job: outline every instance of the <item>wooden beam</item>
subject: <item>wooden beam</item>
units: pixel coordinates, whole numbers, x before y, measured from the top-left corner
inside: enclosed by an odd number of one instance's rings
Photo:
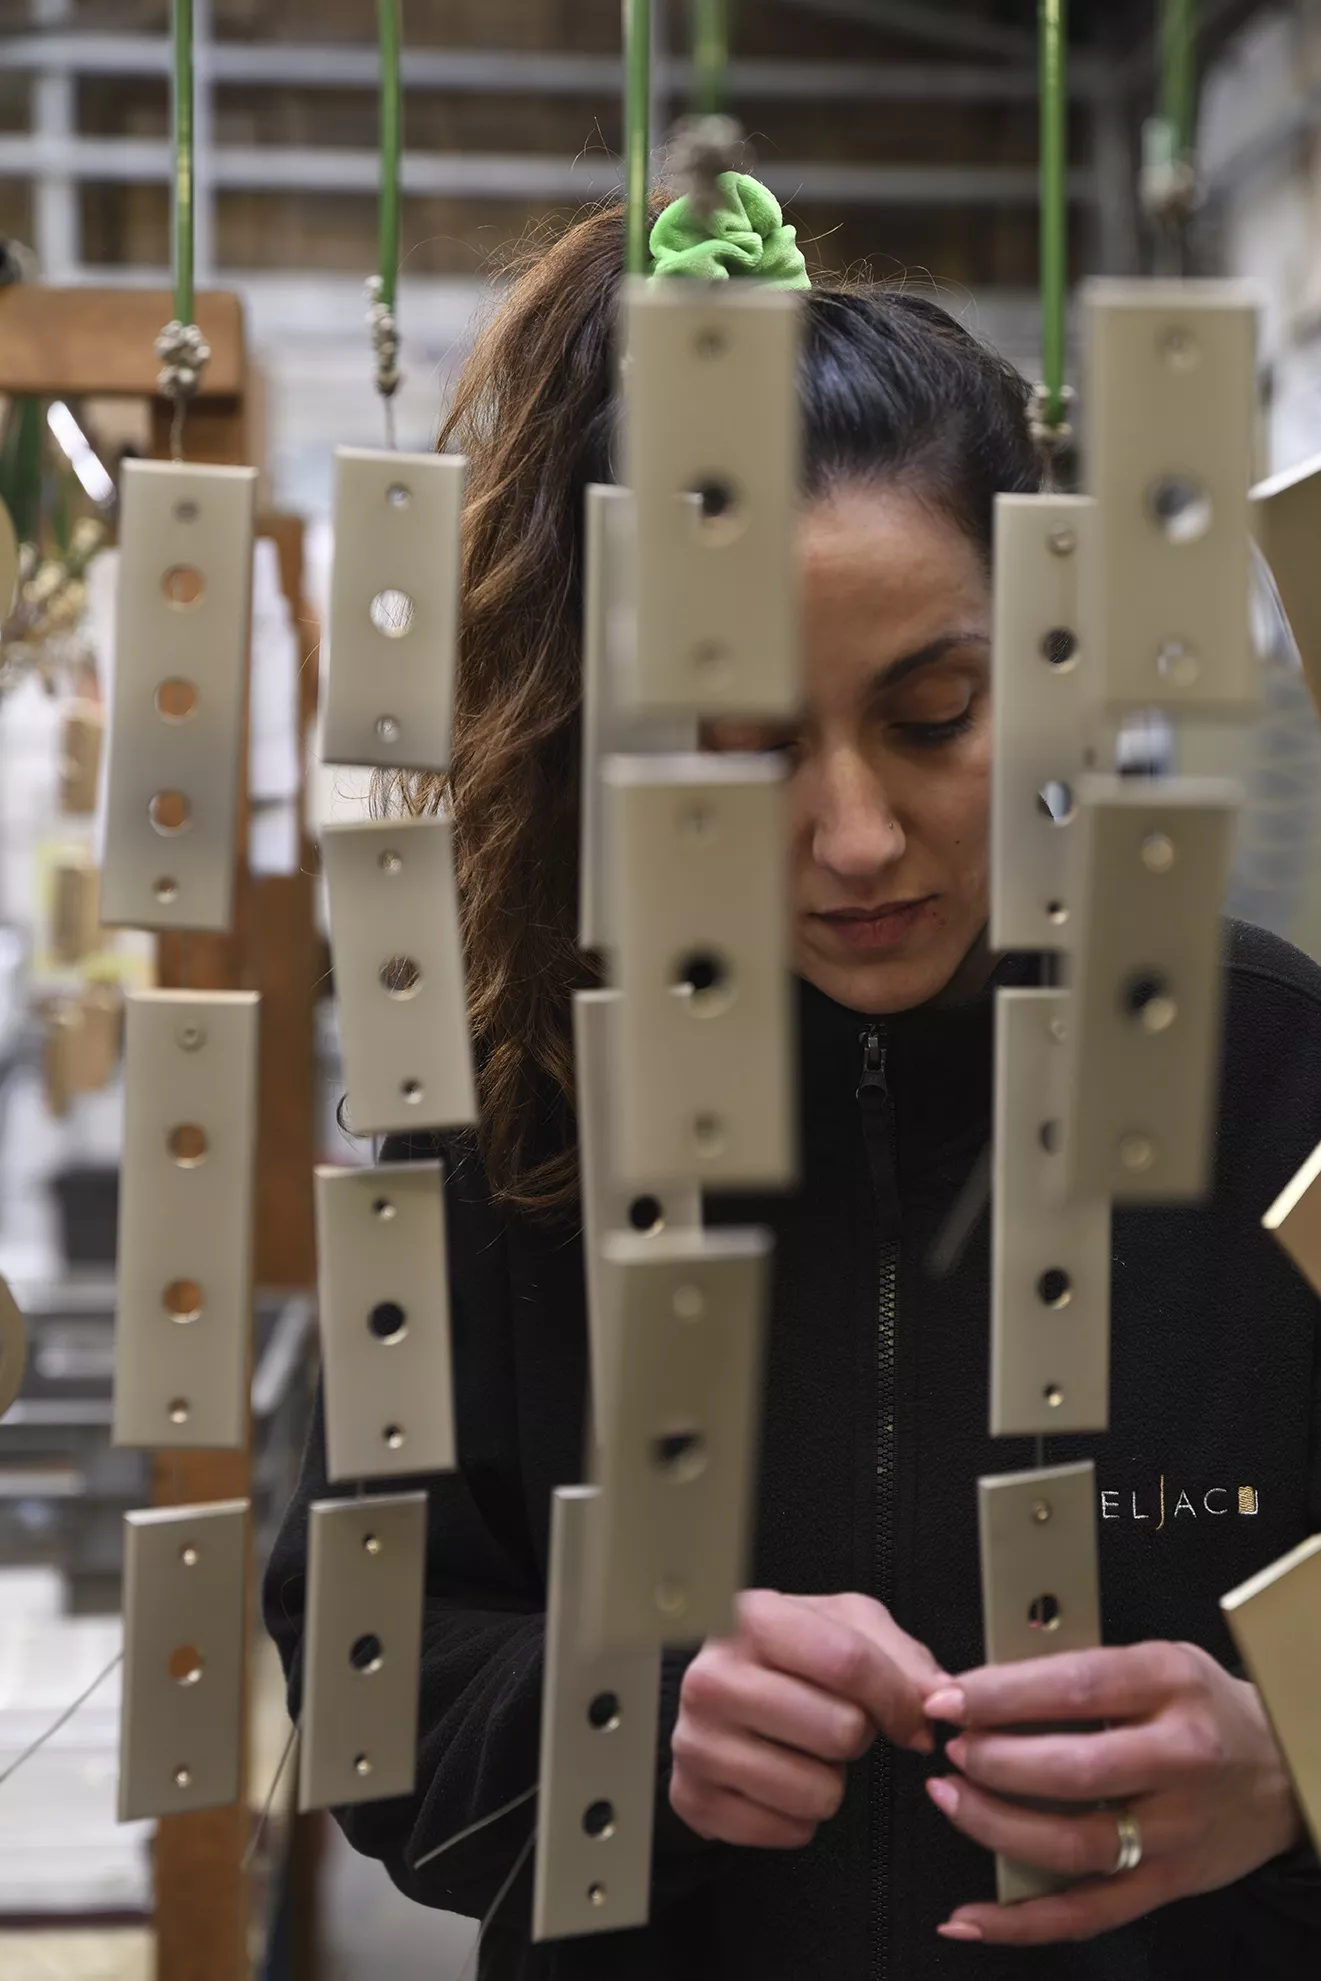
[[[0,288],[0,394],[54,398],[92,396],[154,397],[160,365],[154,347],[158,333],[173,314],[173,299],[167,291],[48,287],[18,283]],[[245,357],[241,299],[229,292],[203,292],[196,297],[197,321],[211,347],[212,356],[202,376],[199,400],[225,399],[238,403],[244,391]]]

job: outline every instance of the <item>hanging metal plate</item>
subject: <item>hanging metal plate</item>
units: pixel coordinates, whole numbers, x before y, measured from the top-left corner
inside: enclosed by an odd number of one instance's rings
[[[239,1500],[195,1506],[130,1512],[124,1517],[124,1660],[118,1816],[120,1822],[235,1804],[240,1793],[242,1767],[245,1598],[249,1502]]]
[[[607,759],[604,768],[619,998],[611,1075],[616,1155],[621,1177],[639,1186],[696,1178],[703,1186],[778,1187],[791,1183],[796,1169],[793,1016],[788,959],[783,765],[763,758],[698,755]]]
[[[453,685],[459,625],[461,524],[467,463],[462,456],[389,452],[341,447],[335,453],[334,542],[329,625],[329,676],[320,754],[325,762],[444,770],[449,763]]]
[[[631,1192],[618,1179],[610,1148],[609,1066],[611,1006],[618,1001],[618,991],[597,989],[574,993],[576,1107],[594,1424],[599,1426],[609,1381],[603,1365],[610,1346],[618,1337],[619,1269],[602,1255],[602,1244],[609,1233],[656,1237],[673,1230],[700,1230],[702,1222],[701,1193],[695,1183],[676,1182],[660,1192]]]
[[[1262,1698],[1315,1848],[1321,1851],[1321,1712],[1318,1708],[1318,1675],[1321,1671],[1321,1534],[1311,1538],[1221,1598],[1221,1607],[1238,1649]]]
[[[1233,848],[1239,787],[1228,780],[1178,778],[1135,780],[1089,775],[1082,781],[1073,835],[1075,924],[1072,1008],[1065,1053],[1064,1147],[1066,1188],[1071,1198],[1169,1202],[1198,1199],[1208,1187],[1217,1093],[1222,995],[1222,914]]]
[[[660,1649],[594,1655],[584,1638],[581,1619],[590,1523],[596,1512],[596,1490],[579,1486],[556,1488],[552,1500],[551,1551],[542,1711],[533,1914],[534,1942],[646,1924],[649,1913],[659,1705]]]
[[[471,1124],[476,1111],[450,822],[439,816],[322,827],[321,856],[327,891],[336,994],[351,1127],[356,1134]]]
[[[253,517],[256,469],[125,460],[122,472],[115,665],[110,723],[101,918],[106,926],[224,930],[231,927],[249,645]]]
[[[1095,1515],[1094,1465],[1089,1462],[981,1478],[978,1482],[979,1527],[986,1661],[997,1663],[1098,1647],[1101,1638]],[[1059,1889],[1071,1881],[1036,1867],[997,1856],[997,1895],[1003,1905]]]
[[[1104,1430],[1108,1424],[1110,1206],[1106,1200],[1062,1202],[1062,1154],[1042,1128],[1051,1119],[1070,1007],[1069,993],[1050,989],[1000,989],[997,994],[992,1259],[991,1435],[997,1436]]]
[[[259,998],[255,992],[130,992],[125,1013],[125,1121],[118,1226],[114,1443],[127,1446],[237,1449],[245,1442],[251,1317],[252,1227],[255,1161]]]
[[[607,862],[609,851],[602,814],[600,770],[603,757],[613,752],[661,753],[697,749],[697,724],[691,717],[679,716],[646,719],[620,712],[618,683],[632,665],[635,639],[635,614],[632,590],[634,509],[630,491],[614,486],[591,484],[585,494],[582,748],[580,794],[580,840],[579,946],[586,950],[608,949],[610,942]]]
[[[771,1241],[763,1230],[726,1230],[605,1239],[602,1254],[619,1270],[618,1339],[605,1359],[608,1378],[600,1429],[600,1501],[589,1553],[586,1629],[591,1642],[609,1649],[692,1642],[731,1630],[734,1594],[745,1585]]]
[[[1272,1233],[1314,1289],[1321,1294],[1321,1144],[1316,1149],[1281,1193],[1262,1219],[1263,1228]]]
[[[425,1492],[314,1502],[309,1510],[307,1622],[301,1721],[299,1811],[409,1795],[414,1788],[427,1509]]]
[[[626,286],[624,386],[627,476],[636,501],[636,662],[621,682],[621,704],[638,710],[779,715],[793,714],[801,697],[797,532],[800,422],[796,368],[801,312],[797,297],[753,284],[631,280]]]
[[[1242,283],[1100,280],[1084,287],[1086,342],[1083,400],[1088,410],[1089,483],[1097,504],[1095,555],[1087,560],[1085,621],[1097,663],[1087,669],[1087,692],[1114,707],[1166,707],[1248,716],[1260,699],[1259,671],[1249,631],[1250,533],[1248,490],[1252,477],[1257,313],[1252,290]]]
[[[328,1471],[330,1481],[450,1471],[456,1463],[442,1172],[440,1162],[384,1164],[368,1169],[316,1168],[318,1283]]]
[[[1080,571],[1090,551],[1095,505],[1088,497],[999,495],[995,503],[990,942],[995,950],[1067,948],[1069,935],[1068,844],[1076,786],[1083,769],[1087,737],[1085,683],[1090,656],[1080,613]]]
[[[1321,713],[1321,591],[1316,582],[1316,546],[1321,540],[1321,456],[1313,456],[1302,464],[1258,484],[1251,492],[1251,513],[1259,547],[1272,572],[1281,603],[1296,642],[1315,706]]]
[[[27,1337],[23,1317],[6,1281],[0,1277],[0,1419],[4,1416],[18,1396],[22,1386],[27,1364]]]

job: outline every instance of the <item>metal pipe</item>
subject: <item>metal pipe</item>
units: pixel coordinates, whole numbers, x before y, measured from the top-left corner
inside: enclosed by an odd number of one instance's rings
[[[726,95],[729,33],[726,0],[691,0],[692,18],[692,57],[694,77],[692,107],[698,115],[715,115],[723,109]]]
[[[378,0],[380,79],[380,131],[379,263],[380,301],[386,309],[394,310],[400,247],[400,165],[402,154],[402,114],[400,80],[400,23],[399,0]]]
[[[174,0],[173,23],[173,224],[174,255],[174,314],[179,323],[192,323],[194,310],[193,158],[193,31],[192,0]]]
[[[649,264],[649,173],[651,32],[651,0],[622,0],[625,66],[625,170],[626,230],[625,270],[630,275],[646,275]]]

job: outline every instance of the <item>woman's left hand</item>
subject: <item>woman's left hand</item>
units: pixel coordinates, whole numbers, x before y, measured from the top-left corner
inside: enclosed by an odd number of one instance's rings
[[[1256,1687],[1231,1677],[1207,1652],[1191,1644],[1151,1643],[1070,1653],[974,1670],[927,1696],[927,1716],[965,1728],[946,1750],[960,1774],[927,1782],[932,1799],[957,1828],[992,1851],[1087,1882],[1009,1907],[981,1904],[961,1905],[938,1931],[946,1938],[1021,1945],[1085,1939],[1120,1926],[1168,1902],[1234,1882],[1301,1840],[1303,1824]],[[1001,1799],[1003,1795],[1122,1805],[1140,1824],[1143,1857],[1136,1869],[1113,1876],[1119,1840],[1115,1810],[1070,1815],[1021,1809]],[[1018,1733],[1007,1729],[1053,1722],[1108,1722],[1101,1732]]]

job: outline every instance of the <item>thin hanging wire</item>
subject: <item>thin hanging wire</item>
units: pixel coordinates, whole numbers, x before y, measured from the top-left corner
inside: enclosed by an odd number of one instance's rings
[[[122,1649],[97,1675],[68,1707],[0,1773],[0,1785],[4,1784],[68,1722],[99,1687],[123,1661]]]
[[[626,226],[625,267],[627,275],[645,275],[649,268],[649,165],[652,33],[651,0],[623,0],[623,26],[625,57],[625,108],[624,125]]]
[[[1035,391],[1032,410],[1033,436],[1042,452],[1046,487],[1055,487],[1059,453],[1072,437],[1068,420],[1069,390],[1065,383],[1066,314],[1068,265],[1067,128],[1067,0],[1038,0],[1039,98],[1040,268],[1042,344],[1042,378]]]
[[[499,1908],[518,1877],[535,1843],[538,1826],[534,1823],[532,1831],[519,1852],[509,1873],[497,1893],[480,1925],[478,1933],[460,1974],[459,1981],[466,1981],[478,1960],[482,1944]]]
[[[375,385],[382,402],[387,446],[393,451],[397,444],[393,398],[401,381],[398,365],[399,339],[396,315],[397,279],[400,255],[400,186],[403,122],[400,71],[401,27],[401,0],[377,0],[380,77],[379,112],[380,165],[378,226],[379,248],[378,273],[368,282],[368,318],[375,355]]]
[[[486,1816],[470,1825],[447,1840],[414,1860],[410,1870],[415,1873],[454,1847],[524,1804],[539,1793],[539,1783],[534,1785]]]
[[[241,1860],[240,1869],[245,1872],[251,1867],[266,1831],[278,1788],[295,1745],[301,1735],[301,1718],[291,1726],[250,1840]]]

